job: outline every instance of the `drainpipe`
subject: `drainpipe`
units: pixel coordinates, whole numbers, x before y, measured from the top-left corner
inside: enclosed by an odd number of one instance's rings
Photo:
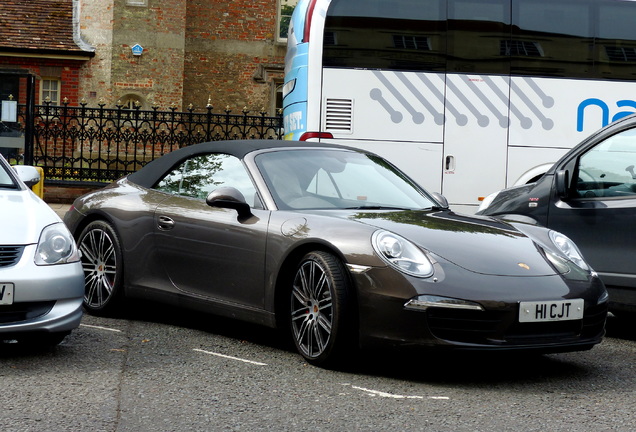
[[[81,0],[73,0],[73,17],[72,21],[73,25],[73,38],[76,45],[84,51],[91,52],[95,52],[97,49],[82,39],[80,27],[80,22]]]

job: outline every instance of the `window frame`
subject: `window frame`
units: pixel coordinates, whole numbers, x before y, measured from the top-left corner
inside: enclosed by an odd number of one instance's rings
[[[275,41],[280,44],[286,44],[288,39],[287,36],[281,36],[281,27],[284,18],[288,18],[289,22],[288,29],[291,24],[291,18],[293,11],[298,4],[299,0],[277,0],[277,14],[275,36]],[[291,5],[292,8],[289,14],[283,14],[283,6],[290,6],[288,3],[296,3]]]
[[[630,128],[618,132],[599,141],[579,155],[575,161],[575,177],[572,183],[572,188],[576,196],[580,199],[596,199],[600,200],[615,199],[636,199],[636,176],[634,165],[626,166],[627,173],[623,176],[628,180],[622,183],[619,178],[623,171],[620,167],[618,171],[604,170],[607,166],[602,167],[598,163],[594,166],[587,166],[584,162],[601,162],[604,154],[611,157],[606,161],[612,164],[627,160],[619,154],[636,154],[636,128]],[[630,139],[629,146],[621,150],[621,141],[634,137],[634,144]],[[578,189],[584,183],[588,185],[594,185],[597,187]],[[581,177],[589,177],[591,181],[586,181]],[[633,181],[629,182],[628,174],[631,175]],[[611,175],[607,183],[607,174]],[[595,175],[598,170],[601,174]]]
[[[148,0],[126,0],[126,6],[139,7],[148,7]]]
[[[235,188],[242,194],[251,208],[262,208],[262,199],[249,170],[240,158],[230,154],[221,152],[198,153],[182,160],[159,178],[152,188],[156,191],[187,199],[205,200],[210,193],[218,188],[227,186]],[[217,185],[209,190],[205,187],[198,188],[196,196],[192,193],[188,193],[188,188],[183,185],[188,184],[193,177],[192,173],[198,170],[206,169],[208,167],[195,167],[200,164],[211,163],[213,158],[219,158],[219,171],[205,176],[209,181],[200,186],[209,186],[217,181],[222,179]],[[238,172],[242,166],[241,176],[245,174],[240,183],[227,183],[228,176],[227,172]],[[172,184],[178,183],[178,188],[174,189],[169,186],[162,184],[170,176],[174,177],[169,180]],[[251,195],[255,197],[252,203],[250,200]],[[191,166],[194,160],[195,168]],[[232,164],[228,169],[228,164]],[[218,176],[215,180],[214,175]]]
[[[50,104],[54,106],[59,106],[61,103],[62,81],[59,77],[42,77],[40,83],[40,89],[39,93],[40,99],[40,103],[44,103],[46,98],[49,97]],[[57,84],[57,89],[53,90],[49,88],[45,90],[45,83],[51,83],[54,82]],[[51,91],[57,93],[57,98],[51,98],[50,95]],[[47,96],[44,95],[48,92]]]

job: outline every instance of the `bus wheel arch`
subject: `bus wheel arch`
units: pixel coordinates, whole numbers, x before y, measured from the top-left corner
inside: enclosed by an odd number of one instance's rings
[[[547,172],[555,163],[547,163],[532,168],[523,173],[515,182],[512,186],[524,185],[535,182]]]

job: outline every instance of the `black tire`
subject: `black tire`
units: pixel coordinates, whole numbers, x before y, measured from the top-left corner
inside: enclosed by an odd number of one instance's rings
[[[311,364],[324,367],[340,364],[345,354],[354,348],[354,323],[352,310],[352,292],[345,268],[338,258],[326,252],[311,252],[303,257],[297,267],[292,283],[290,299],[290,321],[291,333],[296,349]]]
[[[123,279],[122,255],[119,237],[113,227],[105,221],[94,221],[87,225],[79,237],[78,245],[82,255],[82,265],[84,270],[85,282],[84,307],[89,313],[96,315],[105,315],[114,313],[120,308],[123,297],[122,279]]]

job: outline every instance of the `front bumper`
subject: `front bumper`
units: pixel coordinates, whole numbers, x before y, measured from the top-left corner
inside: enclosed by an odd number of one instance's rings
[[[385,346],[492,351],[501,350],[528,350],[542,352],[562,352],[588,349],[601,342],[604,335],[608,304],[605,287],[598,277],[590,277],[588,281],[567,281],[558,275],[539,277],[511,277],[480,275],[467,273],[452,282],[449,277],[442,283],[436,283],[404,277],[400,280],[380,269],[373,269],[363,275],[354,277],[358,292],[358,301],[360,309],[360,342],[363,347]],[[584,298],[584,317],[579,320],[523,323],[519,321],[519,303],[523,301],[545,301],[575,298]],[[414,309],[407,306],[410,300],[421,295],[442,296],[462,300],[462,306],[481,305],[481,309],[469,307],[459,307],[455,304]]]
[[[82,316],[82,306],[84,291],[84,276],[82,267],[80,262],[45,266],[37,266],[33,261],[36,245],[26,246],[20,260],[15,266],[0,268],[0,282],[13,284],[13,302],[9,305],[0,305],[0,335],[5,336],[26,332],[68,332],[78,327]]]
[[[82,307],[83,303],[83,299],[65,299],[52,302],[37,302],[15,303],[11,307],[0,306],[0,338],[9,338],[12,336],[28,332],[67,333],[77,328],[80,324],[83,313]]]

